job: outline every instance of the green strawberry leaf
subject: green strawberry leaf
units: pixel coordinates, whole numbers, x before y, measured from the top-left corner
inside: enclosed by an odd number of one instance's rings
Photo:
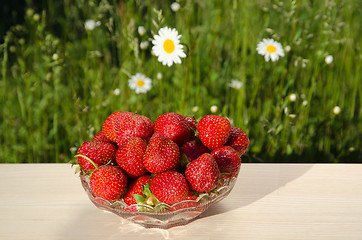
[[[148,184],[144,185],[142,183],[142,192],[145,197],[146,198],[152,195],[153,195],[150,189],[150,181]]]
[[[139,194],[132,194],[132,195],[136,201],[137,203],[138,204],[144,204],[145,202],[145,197]]]

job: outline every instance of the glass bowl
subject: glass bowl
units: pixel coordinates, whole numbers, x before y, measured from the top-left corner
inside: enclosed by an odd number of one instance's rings
[[[171,206],[164,203],[159,204],[154,207],[141,204],[127,205],[123,200],[109,201],[95,196],[90,187],[89,182],[89,177],[86,175],[80,174],[81,183],[88,196],[94,205],[98,208],[115,214],[125,219],[143,226],[147,228],[158,228],[165,229],[177,226],[185,225],[193,220],[209,208],[223,199],[230,193],[236,182],[236,177],[232,177],[228,179],[224,180],[222,184],[210,193],[202,193],[194,200],[185,200]]]

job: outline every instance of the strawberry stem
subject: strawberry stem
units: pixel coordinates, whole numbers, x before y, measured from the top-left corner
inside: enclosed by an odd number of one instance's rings
[[[76,157],[83,157],[84,158],[91,163],[92,163],[92,165],[96,168],[94,169],[98,169],[98,167],[91,159],[84,155],[80,154],[73,156]]]

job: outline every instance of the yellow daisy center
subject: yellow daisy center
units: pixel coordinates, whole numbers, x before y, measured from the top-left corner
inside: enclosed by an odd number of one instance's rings
[[[166,39],[164,42],[163,46],[164,50],[168,53],[172,53],[175,49],[175,45],[173,41],[169,39]]]
[[[143,84],[145,84],[143,80],[137,80],[136,84],[141,87],[145,85]]]
[[[266,48],[269,53],[273,53],[276,52],[276,47],[272,46],[273,45],[268,45],[267,48]]]

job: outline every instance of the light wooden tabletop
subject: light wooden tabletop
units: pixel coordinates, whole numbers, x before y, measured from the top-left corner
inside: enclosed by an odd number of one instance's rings
[[[79,178],[69,164],[0,164],[0,239],[35,239],[39,240],[62,239],[88,239],[148,239],[295,239],[362,239],[362,164],[243,164],[237,183],[228,197],[210,208],[194,221],[185,226],[171,228],[167,230],[147,229],[122,219],[118,216],[97,209],[89,200],[81,185]]]

